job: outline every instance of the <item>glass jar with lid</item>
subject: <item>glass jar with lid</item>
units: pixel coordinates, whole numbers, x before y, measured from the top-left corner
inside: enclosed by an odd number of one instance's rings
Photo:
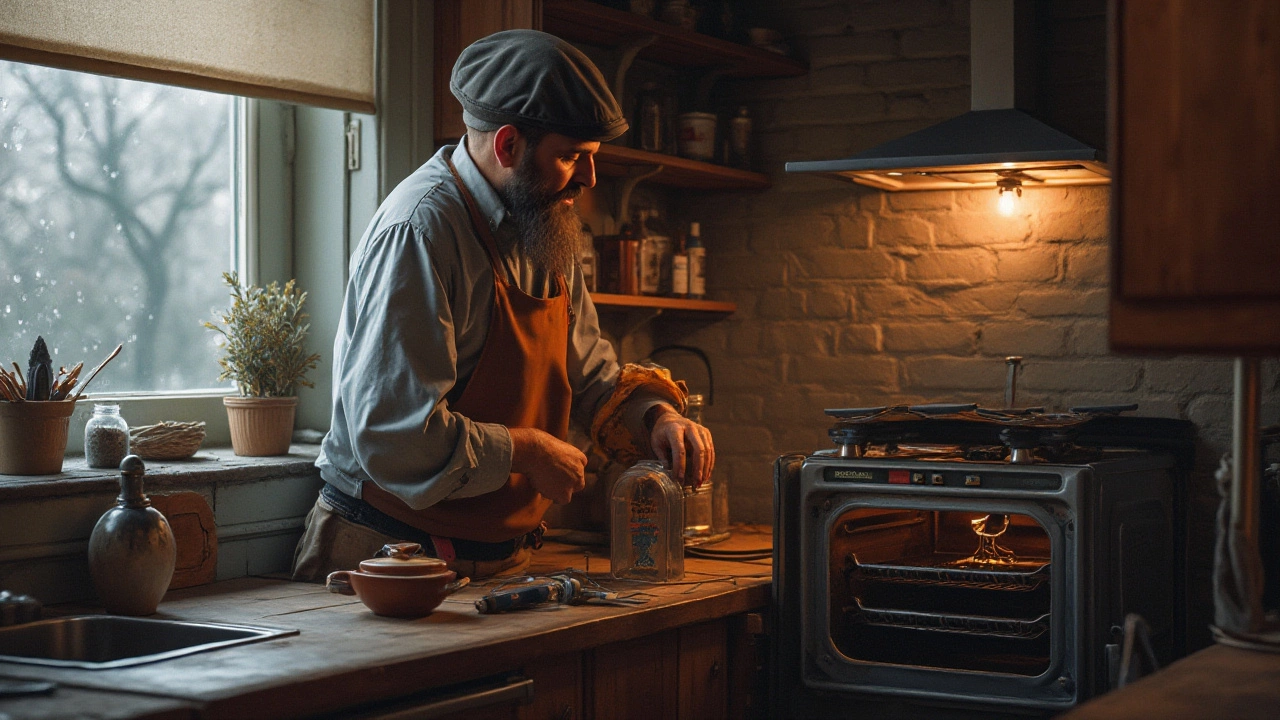
[[[695,489],[688,485],[683,486],[685,523],[683,533],[685,546],[691,546],[718,542],[728,538],[727,485],[713,478],[709,478]],[[700,394],[690,394],[687,399],[685,417],[701,425],[705,398]]]
[[[611,568],[614,577],[659,582],[675,581],[683,578],[684,568],[683,539],[684,517],[683,497],[680,487],[661,464],[652,460],[642,460],[622,474],[614,484],[610,502],[611,536]]]
[[[129,451],[129,428],[123,417],[117,404],[95,404],[93,415],[86,424],[84,446],[87,465],[91,468],[117,468]]]

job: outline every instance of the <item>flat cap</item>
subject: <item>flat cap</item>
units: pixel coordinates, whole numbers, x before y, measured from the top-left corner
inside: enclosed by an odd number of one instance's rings
[[[598,69],[583,53],[564,40],[536,30],[506,30],[481,38],[462,51],[452,71],[450,89],[463,107],[465,124],[478,130],[493,130],[505,124],[542,129],[582,140],[605,141],[616,138],[629,128],[625,116]]]

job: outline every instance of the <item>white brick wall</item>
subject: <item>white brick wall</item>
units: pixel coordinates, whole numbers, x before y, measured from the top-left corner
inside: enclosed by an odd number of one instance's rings
[[[1114,356],[1106,347],[1109,187],[1026,190],[1015,218],[995,214],[995,191],[887,193],[825,179],[784,174],[786,160],[827,159],[868,147],[968,110],[967,3],[960,0],[884,0],[832,2],[782,2],[779,18],[790,26],[789,42],[808,56],[813,71],[801,78],[727,83],[726,91],[747,102],[757,120],[758,159],[775,183],[767,192],[703,197],[681,209],[687,218],[702,220],[710,259],[708,277],[710,296],[738,301],[739,312],[719,323],[686,323],[658,331],[656,340],[693,342],[707,348],[717,373],[719,401],[705,413],[717,440],[719,477],[730,480],[733,519],[767,522],[772,518],[771,461],[782,452],[827,447],[825,407],[929,401],[973,401],[996,407],[1002,403],[1006,353],[1026,356],[1020,399],[1058,409],[1080,404],[1140,403],[1143,414],[1189,418],[1201,429],[1200,469],[1191,492],[1200,552],[1192,572],[1193,593],[1207,600],[1212,507],[1216,504],[1210,473],[1230,439],[1230,361],[1181,357],[1168,359]],[[1268,368],[1262,420],[1276,423],[1278,398],[1275,368]]]

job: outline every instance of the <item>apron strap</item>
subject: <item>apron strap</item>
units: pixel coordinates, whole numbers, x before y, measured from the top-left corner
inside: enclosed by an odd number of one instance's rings
[[[467,206],[475,230],[480,237],[490,261],[496,281],[507,285],[508,270],[501,261],[501,254],[498,249],[496,240],[487,221],[481,213],[475,200],[463,181],[451,160],[446,157],[446,162],[453,177]]]

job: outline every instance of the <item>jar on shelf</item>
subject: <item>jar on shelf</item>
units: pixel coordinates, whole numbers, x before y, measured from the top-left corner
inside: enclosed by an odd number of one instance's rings
[[[611,566],[613,577],[658,582],[676,581],[684,576],[684,504],[680,486],[659,462],[643,459],[621,475],[614,485],[610,500],[611,536]]]
[[[117,469],[129,450],[129,428],[123,417],[117,404],[95,404],[93,414],[85,426],[85,435],[84,446],[87,465],[91,468],[106,468]]]

